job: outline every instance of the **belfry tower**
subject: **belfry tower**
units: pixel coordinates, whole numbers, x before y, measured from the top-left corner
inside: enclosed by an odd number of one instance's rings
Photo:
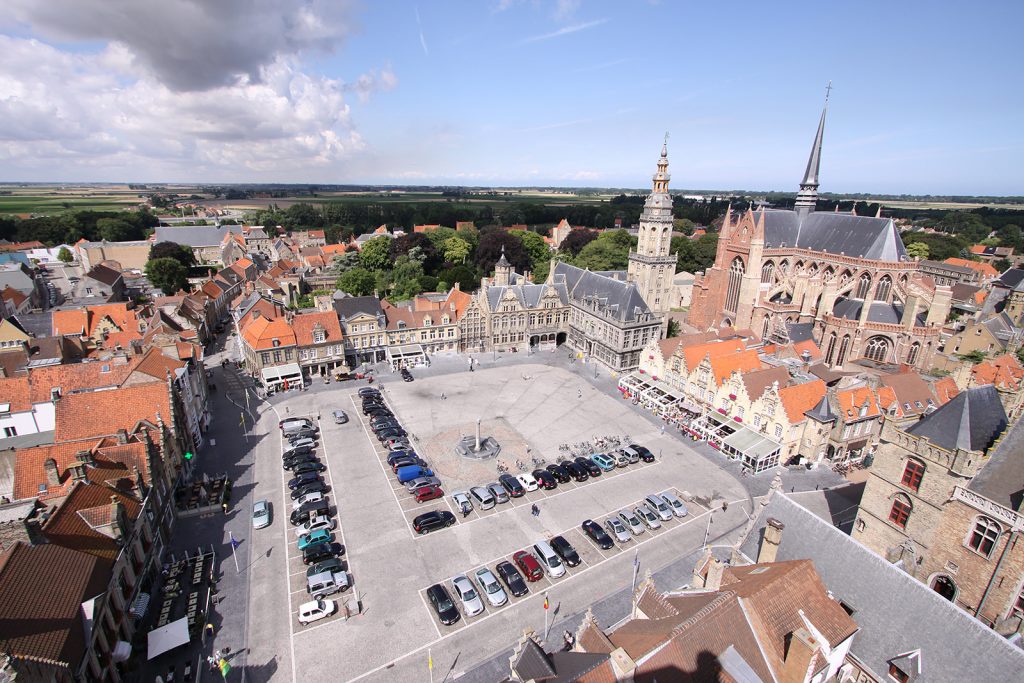
[[[668,192],[668,180],[667,133],[657,165],[657,171],[653,178],[653,189],[646,201],[640,218],[637,250],[629,255],[628,280],[635,283],[639,292],[651,311],[662,318],[662,337],[667,327],[668,314],[671,308],[671,294],[678,256],[669,253],[673,226],[672,199]]]

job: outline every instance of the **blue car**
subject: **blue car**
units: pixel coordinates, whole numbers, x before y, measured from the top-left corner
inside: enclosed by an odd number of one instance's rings
[[[327,542],[333,541],[333,536],[329,530],[324,529],[320,529],[301,536],[298,540],[298,550],[303,550],[307,547],[316,543]]]
[[[591,461],[604,471],[611,471],[615,469],[615,460],[608,455],[601,453],[591,455]]]
[[[409,465],[411,466],[400,467],[396,472],[399,482],[404,483],[420,477],[426,477],[433,476],[433,473],[431,469],[416,465]]]

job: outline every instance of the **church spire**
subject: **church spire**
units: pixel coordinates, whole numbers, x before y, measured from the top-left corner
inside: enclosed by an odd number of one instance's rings
[[[657,172],[653,177],[653,193],[660,194],[664,194],[668,192],[668,184],[670,177],[667,170],[668,166],[667,145],[669,135],[666,131],[664,139],[663,145],[659,159],[657,163]]]
[[[795,206],[798,213],[802,216],[815,210],[819,180],[820,165],[824,128],[830,93],[832,86],[830,80],[826,88],[825,104],[820,119],[819,124],[807,165],[803,179],[800,184],[800,189],[798,193]]]

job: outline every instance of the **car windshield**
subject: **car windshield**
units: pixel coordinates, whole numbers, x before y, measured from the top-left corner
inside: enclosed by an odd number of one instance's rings
[[[475,591],[471,588],[466,588],[462,594],[464,599],[468,601],[473,600],[477,598]]]

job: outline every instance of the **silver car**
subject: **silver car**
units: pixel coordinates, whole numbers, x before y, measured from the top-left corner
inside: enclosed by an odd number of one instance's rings
[[[620,543],[624,543],[630,541],[632,537],[620,519],[616,517],[611,517],[606,520],[604,525],[607,532]]]
[[[346,413],[342,410],[334,410],[333,413],[333,417],[336,424],[343,424],[348,423],[349,419]]]
[[[509,496],[507,490],[500,483],[492,482],[487,485],[487,489],[494,499],[496,503],[507,503],[509,500]]]
[[[500,606],[506,603],[508,599],[504,590],[494,575],[489,569],[485,567],[475,572],[475,577],[489,603],[494,607]]]
[[[642,504],[634,509],[635,514],[639,517],[646,526],[651,529],[657,529],[661,527],[661,523],[657,514],[646,504]]]
[[[439,486],[441,483],[440,479],[434,476],[426,476],[417,478],[404,483],[410,493],[423,486],[429,486],[434,485]]]
[[[463,609],[467,616],[474,616],[480,614],[485,609],[471,581],[464,574],[453,578],[452,584],[457,597],[461,600]]]
[[[645,532],[645,528],[643,524],[635,513],[627,509],[619,511],[618,516],[621,521],[629,530],[634,535],[639,535]]]
[[[659,495],[668,505],[676,517],[684,517],[688,515],[688,510],[683,501],[673,494],[669,492],[665,492]]]
[[[669,506],[660,495],[654,494],[650,494],[645,499],[646,505],[660,517],[661,521],[668,521],[673,518],[673,514]]]
[[[253,509],[252,521],[254,529],[260,529],[269,526],[271,522],[269,503],[265,499],[254,502]]]
[[[486,487],[477,486],[470,489],[470,495],[475,501],[480,510],[487,510],[495,507],[495,498]]]
[[[452,498],[458,511],[463,514],[467,514],[473,510],[473,504],[467,492],[463,491],[458,491],[452,494]]]

